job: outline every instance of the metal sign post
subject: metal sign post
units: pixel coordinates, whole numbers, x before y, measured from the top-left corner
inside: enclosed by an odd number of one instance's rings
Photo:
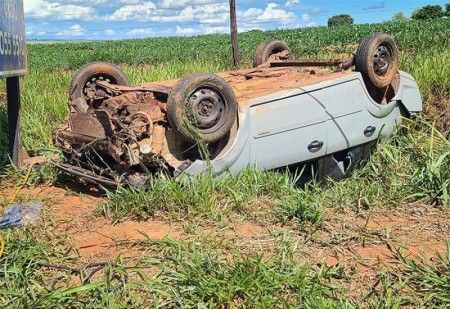
[[[9,145],[10,153],[12,160],[16,166],[19,162],[19,152],[21,147],[20,128],[20,90],[19,77],[28,73],[24,19],[23,0],[0,0],[0,79],[6,78],[7,92],[8,125]]]

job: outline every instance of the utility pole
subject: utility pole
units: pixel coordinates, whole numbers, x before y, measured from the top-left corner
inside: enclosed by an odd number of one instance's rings
[[[240,62],[239,54],[238,39],[237,25],[236,12],[236,4],[235,0],[231,0],[229,1],[230,5],[230,28],[231,32],[232,46],[234,65],[237,68],[239,68]]]

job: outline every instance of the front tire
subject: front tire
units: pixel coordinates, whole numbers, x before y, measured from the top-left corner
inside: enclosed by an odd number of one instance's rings
[[[87,100],[87,89],[94,83],[98,80],[106,81],[111,84],[121,85],[125,86],[129,86],[130,82],[124,72],[117,66],[113,64],[99,61],[100,62],[93,62],[86,65],[79,69],[73,78],[71,82],[69,93],[69,100],[73,102],[78,99],[82,99],[85,104]]]
[[[226,136],[235,122],[237,117],[237,102],[233,91],[230,84],[215,74],[205,73],[197,73],[185,77],[179,81],[171,91],[168,98],[167,107],[167,117],[170,124],[174,131],[187,142],[197,143],[199,138],[206,143],[212,143],[221,139]]]

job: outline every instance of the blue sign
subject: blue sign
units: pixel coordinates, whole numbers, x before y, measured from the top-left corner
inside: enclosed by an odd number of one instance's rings
[[[27,60],[26,45],[23,2],[22,0],[0,0],[0,78],[25,75],[27,72]]]

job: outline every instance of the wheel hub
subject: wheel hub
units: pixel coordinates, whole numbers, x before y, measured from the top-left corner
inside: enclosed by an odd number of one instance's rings
[[[388,48],[386,46],[382,45],[380,46],[379,46],[375,52],[374,57],[374,70],[377,75],[381,76],[385,75],[388,71],[391,63],[391,55]]]
[[[96,86],[95,85],[97,80],[104,81],[108,83],[117,83],[117,81],[109,76],[98,74],[100,75],[95,75],[91,76],[89,80],[87,80],[84,86],[83,91],[85,95],[86,96],[87,96],[90,89],[94,89],[92,88]]]
[[[220,122],[222,118],[225,108],[224,101],[218,93],[211,89],[199,89],[190,97],[190,101],[191,100],[197,127],[200,129],[208,129],[212,128]]]

